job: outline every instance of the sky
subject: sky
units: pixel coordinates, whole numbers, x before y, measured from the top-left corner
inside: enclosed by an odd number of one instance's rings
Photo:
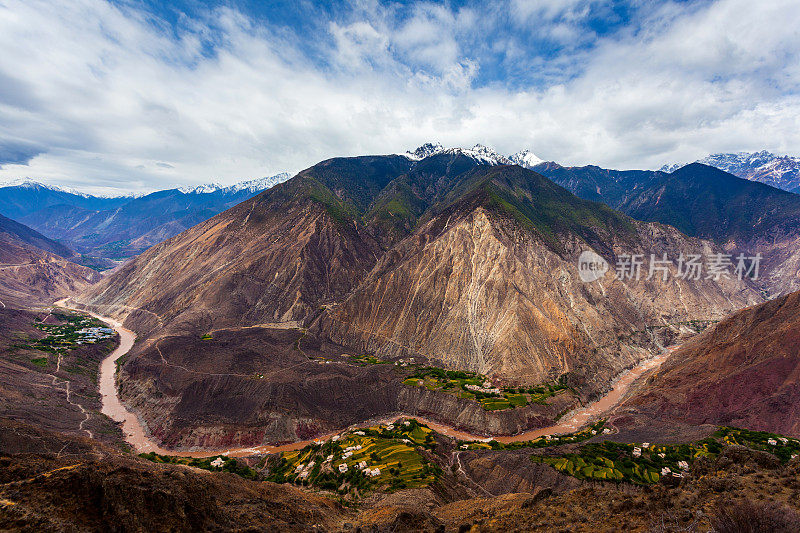
[[[689,162],[715,152],[768,150],[781,154],[800,155],[800,11],[796,0],[645,1],[537,0],[422,2],[355,0],[349,2],[255,1],[0,0],[0,182],[24,178],[99,194],[139,192],[210,182],[225,184],[286,172],[294,173],[329,157],[403,152],[432,140],[451,147],[485,144],[506,155],[528,148],[544,159],[567,165],[595,164],[609,168],[656,168],[668,163]]]

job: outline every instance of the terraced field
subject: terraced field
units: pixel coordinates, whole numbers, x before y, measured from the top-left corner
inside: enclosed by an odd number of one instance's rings
[[[276,482],[292,482],[338,492],[342,494],[377,489],[392,491],[407,488],[417,488],[431,484],[440,472],[439,467],[426,459],[420,449],[435,447],[432,429],[413,420],[400,420],[395,423],[354,430],[308,446],[298,451],[285,452],[270,465],[268,480]]]
[[[562,376],[558,381],[537,386],[517,388],[511,387],[496,388],[486,376],[471,372],[448,370],[435,367],[417,367],[413,374],[402,382],[407,386],[423,386],[430,390],[439,390],[453,394],[463,398],[478,401],[485,410],[500,410],[526,406],[531,403],[546,405],[547,399],[569,389],[566,380],[566,376]]]
[[[552,456],[544,455],[532,455],[532,461],[551,465],[560,472],[580,479],[606,481],[625,482],[640,485],[648,485],[663,481],[678,481],[690,470],[693,463],[701,457],[716,458],[726,446],[738,445],[774,454],[784,463],[800,455],[800,441],[775,434],[727,427],[722,427],[710,437],[690,444],[662,445],[648,443],[627,444],[608,441],[584,445],[578,452]]]

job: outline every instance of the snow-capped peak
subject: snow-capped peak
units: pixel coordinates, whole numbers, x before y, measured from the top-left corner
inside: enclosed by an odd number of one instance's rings
[[[537,165],[546,162],[534,154],[534,153],[527,149],[524,149],[510,156],[509,158],[513,163],[525,168],[532,168]]]
[[[416,161],[438,154],[455,154],[464,155],[473,159],[480,163],[489,165],[508,164],[512,164],[509,159],[501,155],[494,150],[478,143],[472,148],[449,148],[445,149],[439,142],[424,144],[413,151],[409,151],[404,154],[408,158]]]
[[[17,178],[0,184],[0,187],[17,187],[31,189],[45,189],[58,192],[62,192],[84,197],[90,197],[91,195],[69,188],[56,186],[38,182],[28,178]]]
[[[185,186],[179,188],[180,192],[187,194],[201,194],[212,193],[217,191],[223,188],[222,184],[214,183],[209,183],[196,186]]]
[[[275,175],[241,182],[225,188],[225,192],[239,192],[247,189],[250,192],[255,192],[271,188],[273,186],[288,180],[292,175],[286,171]]]
[[[239,182],[230,186],[226,186],[216,183],[210,183],[197,186],[190,186],[178,188],[183,194],[206,194],[218,192],[225,194],[235,194],[246,190],[250,192],[258,192],[272,187],[277,184],[287,180],[291,177],[289,173],[284,172],[276,175]]]
[[[511,164],[511,161],[494,150],[481,144],[476,144],[473,148],[466,150],[461,150],[466,154],[476,158],[482,159],[491,164]]]
[[[444,151],[444,147],[438,142],[430,143],[430,142],[422,145],[412,151],[408,151],[404,154],[411,159],[416,160],[420,160],[440,152]]]
[[[697,162],[718,168],[744,179],[761,182],[771,186],[792,192],[800,193],[800,158],[786,155],[780,156],[765,150],[754,152],[720,153],[710,155],[697,161]],[[683,166],[683,164],[675,164],[673,165],[664,165],[660,170],[667,172],[671,172]]]

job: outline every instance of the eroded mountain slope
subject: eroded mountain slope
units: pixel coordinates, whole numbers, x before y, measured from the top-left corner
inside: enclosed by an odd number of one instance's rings
[[[417,356],[451,368],[464,369],[526,382],[541,382],[569,372],[580,375],[589,388],[601,387],[616,373],[645,356],[643,335],[631,342],[620,341],[650,327],[672,325],[698,319],[717,320],[734,310],[760,300],[749,284],[735,279],[711,280],[647,279],[647,264],[640,280],[617,281],[611,270],[600,282],[582,283],[577,272],[578,255],[592,245],[610,261],[625,253],[676,257],[680,253],[711,254],[715,249],[707,242],[690,239],[669,227],[634,222],[600,205],[578,199],[548,181],[538,183],[519,167],[499,167],[481,174],[483,179],[470,194],[448,208],[387,254],[377,264],[363,284],[344,301],[321,317],[321,330],[341,344],[387,356]]]
[[[674,354],[664,365],[659,373],[651,377],[639,393],[628,400],[620,409],[621,425],[649,425],[660,419],[687,425],[708,424],[724,424],[796,435],[800,435],[800,302],[800,291],[741,311],[694,339]]]

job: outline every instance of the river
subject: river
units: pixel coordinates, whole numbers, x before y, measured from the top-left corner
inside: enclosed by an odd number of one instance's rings
[[[276,446],[260,446],[222,450],[179,451],[163,449],[149,437],[137,415],[126,408],[119,398],[116,383],[116,362],[134,346],[136,334],[123,327],[121,323],[111,318],[89,313],[92,316],[110,325],[120,336],[120,345],[102,361],[100,369],[99,388],[102,398],[101,412],[121,424],[127,442],[139,453],[155,452],[161,455],[172,455],[190,457],[206,457],[223,454],[236,457],[265,453],[274,453],[300,449],[318,440],[323,440],[347,430],[348,428],[313,439]],[[351,426],[355,427],[390,422],[402,417],[415,418],[444,435],[463,440],[496,440],[503,443],[531,440],[541,436],[571,433],[610,412],[618,404],[633,382],[648,370],[660,367],[677,346],[657,355],[624,372],[617,377],[611,390],[599,399],[586,406],[574,410],[564,415],[556,425],[531,430],[512,436],[498,436],[492,437],[470,434],[422,417],[400,413],[387,417],[373,419]],[[70,309],[62,300],[55,304]],[[72,309],[79,312],[88,312],[78,309]]]

